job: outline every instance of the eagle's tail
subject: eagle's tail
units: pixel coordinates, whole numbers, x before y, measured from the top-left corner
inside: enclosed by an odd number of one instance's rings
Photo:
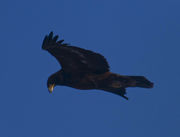
[[[143,76],[127,76],[130,80],[130,82],[128,82],[127,87],[136,87],[149,88],[153,88],[153,83],[151,82]]]
[[[126,88],[129,87],[138,87],[147,88],[151,88],[153,87],[153,83],[151,82],[143,76],[124,76],[116,74],[112,74],[112,72],[109,76],[109,81],[110,85],[107,84],[105,87],[105,85],[101,86],[104,88],[100,88],[103,90],[119,95],[126,99],[127,99],[129,98],[125,96],[126,92]]]

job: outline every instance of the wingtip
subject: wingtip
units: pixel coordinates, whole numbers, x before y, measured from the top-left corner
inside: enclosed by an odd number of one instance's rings
[[[52,41],[53,35],[53,31],[52,31],[48,34],[50,35],[45,35],[42,46],[42,49],[46,50],[47,48],[47,44],[51,39]]]
[[[56,42],[59,36],[57,34],[55,37],[54,35],[53,41]]]
[[[42,48],[42,49],[46,50],[50,48],[52,48],[58,45],[66,45],[66,43],[64,44],[61,43],[65,40],[61,40],[57,41],[59,37],[58,35],[53,36],[54,34],[52,30],[48,35],[45,36],[43,41]]]
[[[45,35],[42,45],[42,49],[45,49],[45,45],[47,41],[48,37],[48,35]]]
[[[53,35],[53,31],[50,32],[48,37],[50,38],[48,39],[52,39]]]
[[[62,44],[64,40],[64,39],[57,41],[58,44]]]

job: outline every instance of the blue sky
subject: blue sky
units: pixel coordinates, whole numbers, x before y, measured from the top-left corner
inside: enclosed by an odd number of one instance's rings
[[[5,0],[0,2],[0,14],[1,18],[0,25],[1,48],[0,53],[1,68],[0,75],[1,90],[0,103],[0,136],[3,137],[161,137],[179,137],[180,117],[180,111],[179,107],[180,101],[180,92],[179,88],[180,76],[180,1],[178,0],[53,0],[49,1],[45,0],[33,0],[29,1],[21,0]],[[53,94],[49,94],[46,85],[47,77],[61,68],[58,63],[48,52],[41,50],[42,39],[52,30],[68,43],[83,48],[95,51],[104,55],[107,59],[111,67],[111,71],[121,74],[128,75],[143,75],[155,83],[154,89],[132,88],[127,89],[129,102],[120,97],[106,92],[95,90],[88,91],[78,90],[67,87],[56,87]]]

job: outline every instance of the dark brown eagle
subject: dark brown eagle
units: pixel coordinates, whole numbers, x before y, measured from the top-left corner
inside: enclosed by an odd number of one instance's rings
[[[50,93],[52,93],[53,89],[56,85],[68,86],[73,88],[86,90],[89,89],[95,89],[102,90],[116,94],[121,96],[126,99],[129,99],[125,96],[126,92],[126,88],[129,87],[134,87],[151,88],[153,87],[153,83],[148,80],[143,76],[126,76],[117,74],[110,72],[109,66],[105,58],[101,55],[97,53],[87,50],[73,46],[68,45],[70,44],[63,43],[64,40],[61,40],[57,41],[58,37],[58,35],[57,35],[53,37],[53,32],[49,33],[51,34],[45,36],[44,41],[43,39],[42,49],[46,50],[54,56],[58,61],[61,65],[62,69],[56,72],[49,77],[47,82],[47,86],[49,90]]]

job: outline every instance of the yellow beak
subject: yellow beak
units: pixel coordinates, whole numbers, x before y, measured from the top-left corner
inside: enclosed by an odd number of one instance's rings
[[[51,92],[52,94],[55,84],[50,84],[52,85],[49,85],[48,89],[50,94]]]

